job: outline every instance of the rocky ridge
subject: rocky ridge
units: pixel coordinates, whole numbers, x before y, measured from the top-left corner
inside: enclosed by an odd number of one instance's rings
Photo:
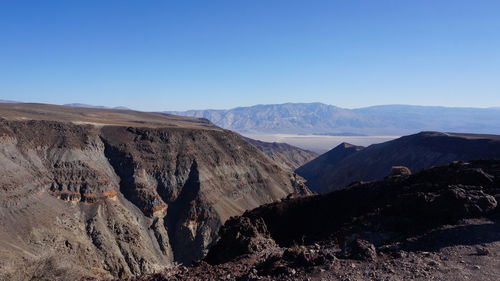
[[[354,182],[379,180],[386,176],[392,166],[404,166],[415,172],[434,166],[444,165],[453,161],[465,161],[481,159],[500,159],[500,135],[488,135],[430,132],[422,132],[417,134],[406,136],[387,142],[372,145],[366,148],[343,144],[339,146],[298,168],[296,172],[308,181],[308,186],[318,192],[326,192],[341,188]]]
[[[497,280],[500,275],[500,206],[500,160],[483,160],[470,162],[455,162],[450,165],[432,168],[412,175],[394,174],[381,181],[355,185],[331,193],[288,199],[260,207],[228,220],[220,231],[220,239],[210,250],[206,259],[193,267],[177,267],[160,274],[141,277],[136,280],[351,280]]]

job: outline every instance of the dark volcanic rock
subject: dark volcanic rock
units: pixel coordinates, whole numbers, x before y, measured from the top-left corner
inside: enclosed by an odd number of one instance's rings
[[[368,237],[370,243],[382,244],[390,237],[423,231],[442,224],[453,223],[464,218],[480,217],[492,213],[497,207],[497,201],[491,194],[498,192],[497,180],[500,175],[500,161],[478,161],[471,163],[452,164],[448,166],[438,167],[396,180],[389,178],[383,181],[357,185],[341,190],[326,194],[288,200],[264,206],[248,212],[223,227],[221,233],[239,232],[240,226],[237,221],[259,221],[259,226],[264,221],[267,227],[263,235],[272,237],[280,246],[290,246],[294,244],[308,244],[334,236],[339,244],[349,247],[354,240],[354,246],[361,249],[356,255],[366,250],[368,258],[373,257],[367,245],[363,251],[361,241],[350,237]],[[217,245],[210,250],[210,256],[224,255]],[[478,185],[470,185],[460,184],[461,180],[469,184],[472,178],[478,179]],[[222,238],[217,244],[230,243]],[[375,231],[381,235],[366,235]]]
[[[478,280],[483,281],[496,280],[500,275],[500,256],[500,214],[496,213],[499,208],[494,197],[500,192],[500,161],[476,161],[469,163],[458,163],[426,170],[410,176],[388,177],[382,181],[355,185],[332,193],[287,199],[277,203],[269,204],[247,212],[243,216],[230,219],[221,230],[221,239],[211,248],[207,259],[212,265],[203,262],[193,267],[175,267],[149,279],[147,275],[139,280],[315,280]],[[475,185],[471,179],[478,179]]]
[[[371,243],[365,240],[360,239],[356,239],[343,245],[342,250],[345,257],[367,261],[373,261],[377,259],[377,254],[375,246]]]
[[[282,258],[288,262],[292,267],[302,267],[318,265],[324,264],[326,262],[327,258],[318,251],[314,249],[307,248],[302,246],[295,246],[285,249]]]
[[[210,263],[219,263],[226,262],[238,256],[245,254],[253,254],[257,252],[277,246],[273,239],[272,240],[265,223],[262,219],[257,219],[254,221],[247,217],[233,217],[227,221],[226,226],[219,233],[219,243],[218,243],[212,247],[212,251],[206,256],[206,261]]]

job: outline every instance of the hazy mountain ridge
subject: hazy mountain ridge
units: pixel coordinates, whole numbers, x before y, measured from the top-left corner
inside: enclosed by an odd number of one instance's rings
[[[116,109],[125,110],[129,110],[131,109],[123,106],[110,107],[106,106],[90,105],[91,104],[76,103],[70,103],[68,104],[63,104],[63,106],[74,107],[86,108],[105,109]]]
[[[112,109],[127,110],[131,110],[130,108],[122,106],[118,106],[112,107],[107,106],[93,105],[81,103],[70,103],[66,104],[62,104],[62,106],[72,107],[83,108],[105,109]],[[31,103],[29,102],[23,102],[10,100],[6,100],[0,99],[0,103]]]
[[[18,103],[18,102],[10,100],[6,100],[0,99],[0,103]]]
[[[286,103],[283,104],[260,105],[223,110],[206,110],[168,111],[164,113],[205,118],[222,127],[242,133],[277,133],[300,134],[337,134],[342,135],[346,134],[363,135],[405,135],[423,131],[458,131],[476,133],[491,133],[500,134],[500,108],[460,108],[431,106],[389,105],[376,106],[354,109],[347,109],[320,103]]]

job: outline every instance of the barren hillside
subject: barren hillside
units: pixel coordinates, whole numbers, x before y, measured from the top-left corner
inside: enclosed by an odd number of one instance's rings
[[[52,280],[56,279],[73,280],[78,276],[112,277],[124,277],[158,271],[172,265],[174,261],[188,263],[203,256],[216,237],[218,229],[228,218],[265,203],[269,203],[296,192],[307,192],[307,188],[290,173],[283,170],[237,134],[218,128],[206,120],[132,111],[79,108],[34,104],[0,104],[0,221],[0,280]]]

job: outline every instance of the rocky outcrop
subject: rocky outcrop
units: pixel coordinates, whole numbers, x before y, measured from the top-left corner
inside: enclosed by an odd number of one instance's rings
[[[274,143],[260,141],[245,137],[243,137],[245,140],[260,150],[274,161],[280,165],[284,168],[292,171],[314,159],[319,156],[314,152],[309,151],[285,143],[281,143],[273,142]]]
[[[434,166],[444,165],[454,161],[467,161],[483,159],[500,159],[500,135],[485,135],[427,132],[423,132],[418,134],[402,137],[398,139],[379,144],[375,144],[363,149],[350,147],[343,144],[320,156],[296,170],[297,174],[306,179],[309,187],[318,192],[328,192],[348,185],[354,182],[379,180],[385,177],[393,166],[404,166],[415,172]]]
[[[393,166],[392,168],[391,166],[391,171],[389,176],[391,177],[406,176],[411,175],[411,171],[409,168],[402,166]]]
[[[211,248],[211,250],[206,258],[206,260],[212,263],[219,263],[233,259],[244,254],[254,254],[262,251],[266,249],[272,248],[277,246],[267,229],[265,222],[259,218],[255,220],[243,216],[241,217],[236,217],[230,220],[219,233],[219,242]]]
[[[228,218],[263,204],[275,201],[293,193],[309,193],[297,176],[282,169],[236,134],[216,127],[204,120],[122,110],[108,110],[25,104],[18,104],[0,109],[0,162],[3,168],[0,174],[0,279],[14,280],[71,278],[71,276],[124,277],[160,271],[176,262],[187,263],[203,257],[216,237],[219,228]]]
[[[327,194],[287,200],[277,203],[266,205],[245,213],[242,217],[231,218],[221,230],[221,233],[239,233],[238,240],[244,240],[261,235],[272,238],[278,245],[288,247],[298,244],[311,244],[318,241],[329,240],[334,237],[339,246],[355,257],[373,259],[374,255],[369,242],[379,247],[393,241],[397,237],[428,230],[439,225],[456,222],[461,219],[485,216],[499,210],[497,209],[500,192],[500,161],[493,161],[462,162],[423,171],[414,175],[404,175],[397,177],[389,177],[383,181],[361,184]],[[220,245],[230,245],[231,241],[226,241],[221,234],[221,239],[211,250],[206,260],[214,264],[234,260],[238,256],[228,256],[228,251],[223,251]],[[266,230],[262,233],[247,232],[244,229]],[[255,227],[249,226],[247,222],[258,222]],[[252,254],[252,251],[237,254]],[[210,258],[219,256],[219,260]],[[247,233],[251,236],[243,237]]]

